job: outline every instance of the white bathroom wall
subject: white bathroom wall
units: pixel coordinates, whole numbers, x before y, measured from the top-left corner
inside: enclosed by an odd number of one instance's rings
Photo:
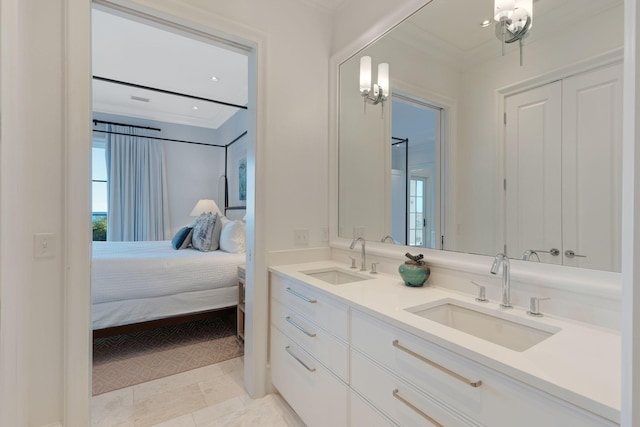
[[[0,6],[0,62],[2,127],[0,137],[0,280],[0,426],[38,426],[62,419],[63,389],[64,297],[66,268],[64,203],[67,197],[65,190],[65,163],[67,144],[63,137],[62,88],[64,60],[62,22],[64,14],[64,1],[37,2],[27,0],[19,2],[1,1]],[[52,255],[45,258],[34,258],[34,236],[37,232],[50,234],[48,247]],[[88,235],[90,225],[87,206],[86,226]],[[88,160],[79,170],[88,171]],[[83,187],[88,190],[89,176]]]

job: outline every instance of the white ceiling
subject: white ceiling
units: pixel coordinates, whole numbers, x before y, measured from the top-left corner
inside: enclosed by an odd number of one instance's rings
[[[392,36],[419,49],[424,49],[431,54],[445,55],[462,67],[468,66],[475,61],[487,60],[491,55],[500,54],[499,43],[496,34],[496,23],[493,19],[494,0],[472,0],[464,1],[434,0],[407,20],[408,25],[397,26],[392,32]],[[559,27],[571,25],[588,16],[597,14],[622,2],[624,0],[533,0],[533,29],[526,38],[525,45],[552,32],[558,31]],[[483,28],[480,24],[485,20],[490,20],[490,26]]]
[[[224,48],[180,34],[176,31],[162,28],[94,9],[92,13],[92,41],[93,75],[136,84],[245,106],[248,100],[248,57],[243,53],[231,48]],[[239,109],[213,103],[160,93],[154,91],[94,80],[93,87],[93,111],[216,129],[232,116]],[[131,96],[150,100],[147,102],[133,100]],[[219,81],[212,81],[211,76],[216,76]]]

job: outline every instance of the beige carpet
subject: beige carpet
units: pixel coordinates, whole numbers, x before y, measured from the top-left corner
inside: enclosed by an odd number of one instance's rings
[[[237,340],[235,334],[235,325],[224,318],[213,318],[181,325],[159,328],[111,337],[94,339],[93,346],[93,395],[96,395],[216,363],[243,355],[243,349]]]

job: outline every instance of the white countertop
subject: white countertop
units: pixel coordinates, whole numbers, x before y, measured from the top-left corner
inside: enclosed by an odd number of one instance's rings
[[[508,310],[500,309],[498,300],[485,303],[476,302],[474,297],[434,286],[412,288],[405,285],[400,277],[383,274],[374,275],[349,269],[346,265],[332,261],[320,261],[311,263],[276,266],[269,268],[272,273],[310,285],[361,310],[481,364],[615,422],[620,422],[621,382],[621,338],[619,332],[549,315],[537,318],[526,315],[526,308],[518,307]],[[522,352],[514,351],[413,314],[405,309],[447,298],[476,305],[483,310],[494,310],[500,317],[515,318],[526,324],[536,323],[562,329],[545,340]],[[338,267],[372,279],[338,285],[332,285],[300,272],[331,267]]]

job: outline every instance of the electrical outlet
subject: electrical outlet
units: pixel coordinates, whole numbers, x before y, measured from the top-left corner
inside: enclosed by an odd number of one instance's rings
[[[295,229],[294,232],[294,241],[295,245],[300,246],[305,246],[309,244],[309,230],[307,229]]]
[[[329,231],[328,227],[321,227],[321,241],[326,242],[330,241],[329,240]]]

